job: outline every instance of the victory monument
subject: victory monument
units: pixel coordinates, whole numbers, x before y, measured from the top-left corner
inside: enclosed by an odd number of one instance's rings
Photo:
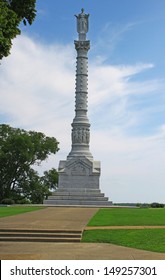
[[[71,137],[72,141],[72,148],[66,160],[60,160],[58,171],[59,173],[59,179],[58,188],[48,199],[44,201],[44,204],[61,205],[101,205],[103,206],[112,204],[99,189],[100,167],[100,161],[93,161],[93,157],[89,149],[90,135],[90,124],[87,115],[88,79],[88,52],[90,48],[90,41],[85,39],[88,31],[89,25],[88,21],[89,15],[84,13],[84,9],[82,9],[80,14],[76,15],[77,23],[78,40],[74,42],[77,53],[76,80],[75,105],[75,116],[71,125],[72,127]]]

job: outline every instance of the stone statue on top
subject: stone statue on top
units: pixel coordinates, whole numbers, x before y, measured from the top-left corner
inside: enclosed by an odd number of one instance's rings
[[[89,26],[88,22],[89,14],[85,14],[84,11],[84,9],[82,9],[81,12],[81,14],[75,15],[77,19],[77,31],[79,34],[79,40],[81,41],[85,41],[86,39],[86,34],[88,31]]]

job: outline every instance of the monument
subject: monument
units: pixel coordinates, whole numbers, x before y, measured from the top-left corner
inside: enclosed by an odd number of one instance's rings
[[[90,205],[103,206],[112,204],[99,189],[100,167],[100,161],[93,161],[93,157],[89,149],[90,137],[90,124],[87,115],[88,79],[88,52],[90,48],[90,41],[85,39],[89,26],[88,18],[89,20],[89,14],[85,14],[83,8],[80,14],[76,15],[77,23],[78,40],[74,42],[77,53],[76,80],[75,105],[75,116],[71,125],[72,129],[71,135],[72,145],[71,150],[66,160],[61,160],[58,167],[59,177],[58,188],[48,199],[44,201],[44,204],[63,205]]]

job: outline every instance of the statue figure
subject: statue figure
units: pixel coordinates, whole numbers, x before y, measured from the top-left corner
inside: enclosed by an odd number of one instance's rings
[[[79,128],[78,133],[78,143],[82,143],[82,128]]]
[[[78,130],[77,127],[74,131],[73,129],[73,139],[72,137],[73,143],[78,143],[78,136],[79,138],[78,134]]]
[[[90,132],[88,128],[86,131],[86,141],[89,145],[90,137]]]
[[[81,41],[85,41],[86,39],[86,34],[88,31],[88,20],[89,14],[85,14],[84,11],[84,9],[80,10],[82,11],[81,14],[77,15],[75,15],[77,19],[77,31],[79,34],[79,40]]]

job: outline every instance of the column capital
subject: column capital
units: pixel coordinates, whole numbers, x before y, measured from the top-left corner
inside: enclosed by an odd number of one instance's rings
[[[77,51],[83,49],[81,50],[85,50],[88,51],[90,48],[90,41],[79,41],[75,40],[74,42],[75,46],[75,48]]]

